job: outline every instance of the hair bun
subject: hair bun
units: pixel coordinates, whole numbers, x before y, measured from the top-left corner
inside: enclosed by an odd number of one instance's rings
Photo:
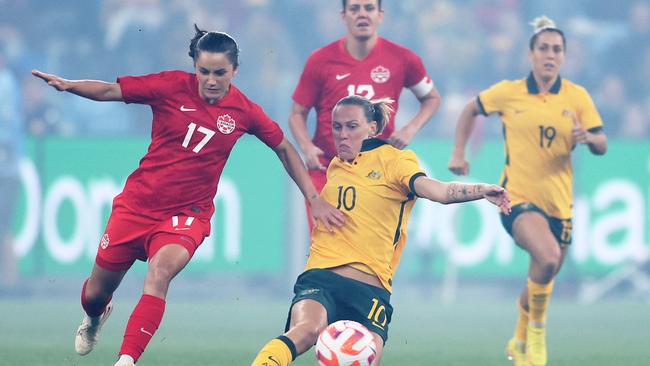
[[[544,15],[541,16],[536,18],[530,23],[533,27],[534,29],[534,33],[537,33],[544,29],[551,28],[556,28],[555,22],[551,19]]]

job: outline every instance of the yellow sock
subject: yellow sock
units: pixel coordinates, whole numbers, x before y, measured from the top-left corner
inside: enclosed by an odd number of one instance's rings
[[[270,341],[261,349],[251,366],[286,366],[290,364],[296,356],[296,349],[294,344],[290,339],[285,336],[279,336],[279,337]]]
[[[546,314],[550,299],[550,296],[553,290],[553,286],[554,282],[552,281],[547,284],[539,284],[534,282],[530,279],[528,279],[528,292],[529,314],[529,322],[536,326],[543,326],[546,322]]]
[[[519,311],[519,315],[517,320],[514,337],[517,342],[526,343],[526,333],[529,320],[529,313],[524,308],[521,304],[518,298],[516,302]]]

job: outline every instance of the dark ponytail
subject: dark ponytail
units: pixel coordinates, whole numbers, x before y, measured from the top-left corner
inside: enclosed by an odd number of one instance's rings
[[[207,52],[224,53],[232,65],[236,68],[239,66],[239,49],[235,40],[228,34],[221,32],[209,32],[201,29],[194,23],[195,34],[190,42],[188,55],[196,62],[200,52]]]

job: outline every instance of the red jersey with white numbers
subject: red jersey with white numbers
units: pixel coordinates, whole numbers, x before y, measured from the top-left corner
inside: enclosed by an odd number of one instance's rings
[[[251,101],[233,85],[225,96],[213,104],[209,104],[198,93],[198,83],[195,74],[179,71],[166,71],[161,73],[142,76],[126,76],[117,78],[125,102],[150,105],[153,113],[152,138],[148,151],[140,161],[139,166],[128,178],[123,192],[118,196],[133,211],[150,217],[163,219],[173,215],[180,214],[207,219],[215,212],[213,202],[223,168],[236,141],[245,133],[253,134],[270,147],[276,147],[285,137],[278,125],[267,116],[261,107]]]
[[[395,101],[392,106],[397,110],[399,97],[404,87],[412,87],[420,83],[431,83],[421,60],[413,51],[379,37],[374,47],[365,59],[357,60],[350,55],[345,48],[345,38],[340,39],[313,52],[307,61],[293,96],[293,101],[307,108],[315,108],[317,115],[316,131],[311,141],[325,153],[321,160],[327,166],[336,153],[332,135],[331,114],[336,103],[343,97],[355,94],[371,99],[388,97]],[[388,138],[394,130],[394,112],[380,137]]]

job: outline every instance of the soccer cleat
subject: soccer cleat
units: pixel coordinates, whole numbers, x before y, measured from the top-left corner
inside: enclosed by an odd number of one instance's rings
[[[514,337],[508,341],[506,349],[506,354],[508,359],[513,362],[514,366],[528,366],[526,359],[525,347],[525,343],[521,341],[517,341]]]
[[[135,364],[131,362],[118,360],[115,364],[114,366],[135,366]]]
[[[112,312],[113,305],[111,300],[107,305],[103,314],[95,318],[92,318],[85,314],[80,325],[77,330],[75,340],[75,349],[78,354],[85,355],[92,351],[93,347],[97,344],[99,337],[99,333],[101,328]]]
[[[131,356],[125,355],[121,355],[118,360],[115,364],[114,366],[135,366],[135,364],[134,360]]]
[[[545,326],[539,327],[529,324],[527,329],[526,357],[530,366],[545,366],[547,363],[547,355],[545,331]]]

